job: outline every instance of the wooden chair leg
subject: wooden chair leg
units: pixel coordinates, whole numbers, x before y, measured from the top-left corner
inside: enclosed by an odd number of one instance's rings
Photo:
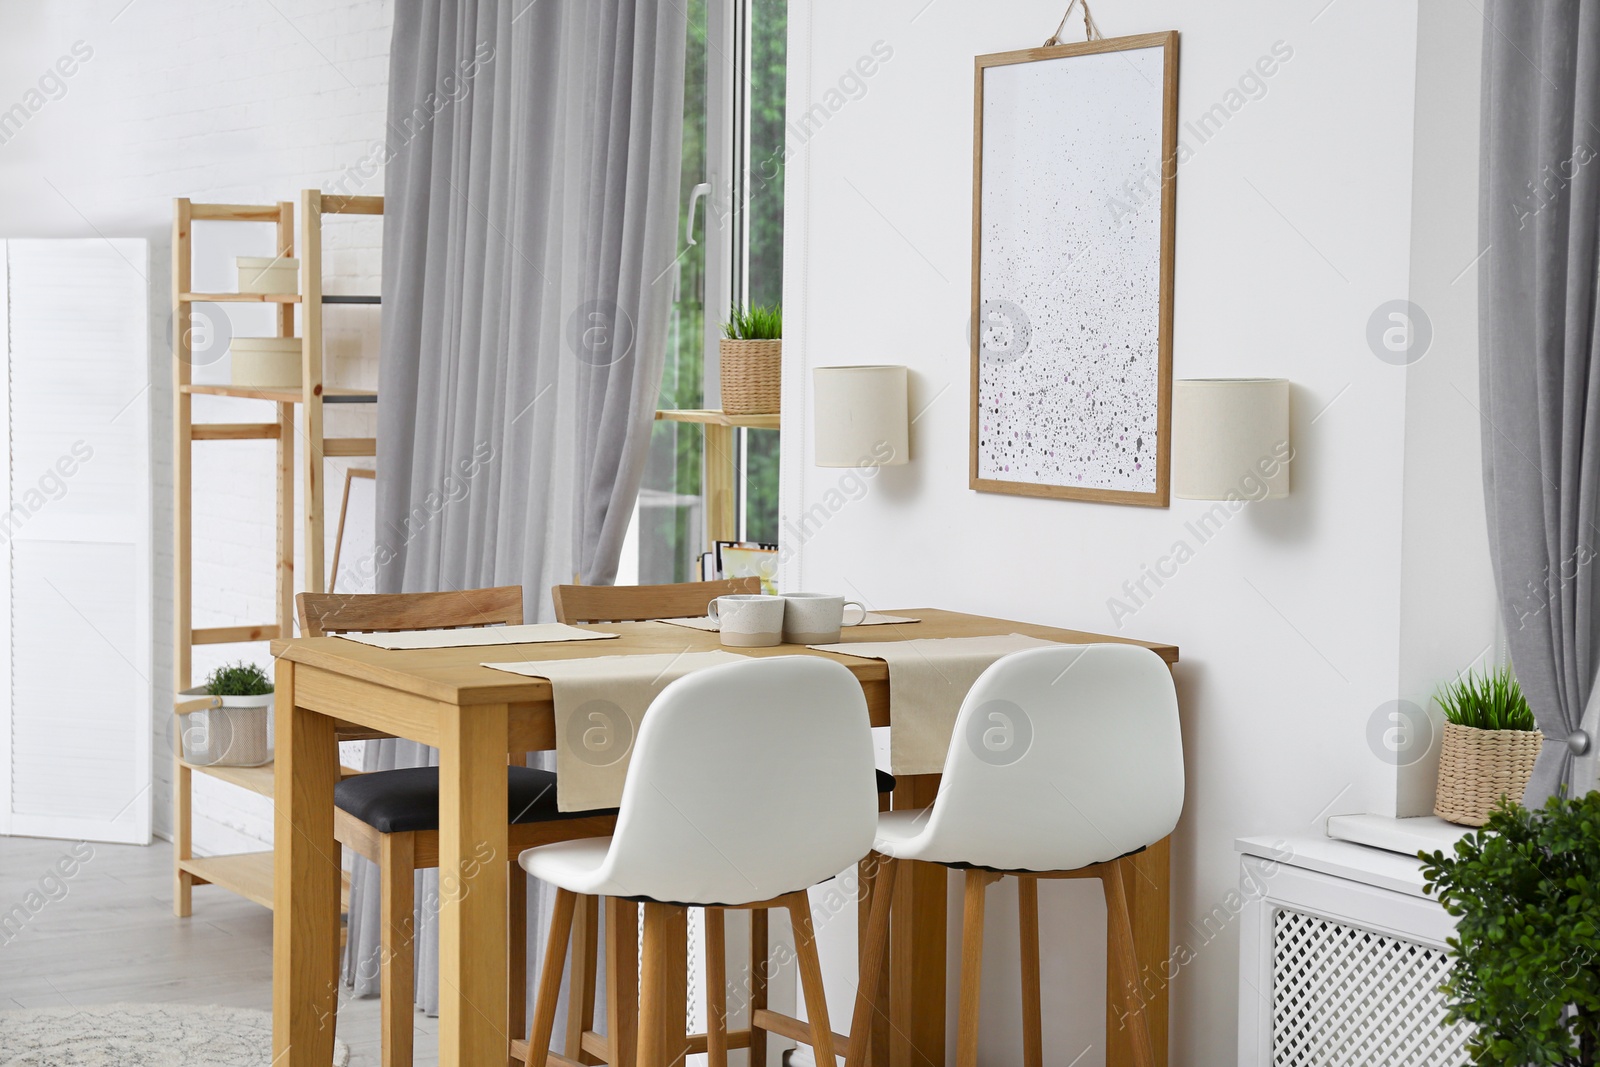
[[[514,858],[508,866],[508,937],[509,941],[508,966],[508,1031],[514,1035],[526,1032],[527,1018],[527,901],[528,876]]]
[[[379,871],[381,904],[380,983],[382,1029],[381,1040],[381,1060],[383,1067],[410,1067],[413,1061],[413,1045],[415,1002],[414,969],[414,902],[415,890],[414,835],[407,833],[381,834]]]
[[[1038,878],[1020,875],[1018,882],[1023,1032],[1023,1067],[1043,1067],[1042,1044],[1042,1022],[1040,976],[1040,944],[1038,910]]]
[[[685,908],[651,902],[644,905],[643,946],[639,1004],[638,1067],[676,1067],[688,1053],[688,1041],[685,1028],[687,989],[687,912]]]
[[[572,936],[568,991],[568,1007],[565,1054],[567,1058],[582,1063],[597,1062],[581,1050],[583,1033],[593,1029],[596,991],[596,959],[598,947],[599,898],[584,896],[577,901]]]
[[[1125,1009],[1124,1020],[1131,1029],[1134,1067],[1157,1067],[1143,1001],[1139,993],[1139,970],[1122,861],[1118,860],[1101,865],[1101,875],[1107,909],[1109,942],[1112,950],[1110,956],[1117,961],[1119,974],[1107,976],[1119,988]]]
[[[753,1020],[757,1011],[767,1008],[768,984],[770,964],[770,949],[768,932],[768,912],[764,907],[751,910],[750,921],[751,940],[750,959],[749,1016]],[[752,1021],[750,1029],[748,1061],[749,1067],[767,1067],[767,1032],[756,1027]]]
[[[797,959],[815,1062],[821,1067],[829,1067],[836,1063],[832,1032],[826,1003],[823,976],[813,927],[808,895],[802,890],[782,898],[791,918],[794,933]]]
[[[865,1067],[871,1058],[872,1037],[878,1012],[877,996],[888,946],[890,911],[897,863],[891,858],[874,855],[863,861],[865,897],[869,905],[868,917],[859,937],[859,977],[856,1000],[850,1030],[845,1067]]]
[[[965,885],[957,1046],[957,1067],[976,1067],[977,1061],[986,886],[1000,877],[997,873],[971,869],[966,872]]]
[[[721,908],[705,908],[706,989],[707,1043],[707,1067],[728,1067],[726,950],[725,913]]]
[[[532,1023],[529,1033],[529,1047],[526,1067],[546,1067],[558,1004],[576,900],[575,894],[564,889],[557,889],[543,965],[537,989]]]
[[[637,1054],[637,1033],[639,1001],[639,904],[629,901],[606,897],[606,929],[607,1041],[610,1067],[635,1067]]]

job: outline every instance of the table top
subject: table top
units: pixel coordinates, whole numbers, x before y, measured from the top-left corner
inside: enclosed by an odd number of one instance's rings
[[[640,654],[695,652],[723,649],[716,633],[660,622],[594,624],[586,628],[621,635],[613,640],[477,646],[413,650],[387,650],[337,637],[279,639],[270,643],[274,657],[435,700],[461,705],[547,702],[552,698],[549,680],[524,677],[481,666],[484,661],[504,662]],[[840,640],[844,643],[1021,634],[1064,643],[1128,643],[1152,649],[1169,664],[1178,662],[1177,646],[936,609],[895,609],[887,613],[919,619],[920,623],[846,627]],[[756,657],[797,654],[821,656],[844,663],[861,682],[887,681],[888,669],[883,661],[815,651],[801,645],[724,650]]]

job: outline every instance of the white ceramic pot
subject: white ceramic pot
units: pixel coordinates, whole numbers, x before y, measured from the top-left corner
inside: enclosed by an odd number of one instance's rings
[[[239,293],[262,294],[298,294],[299,272],[299,259],[290,257],[236,257]]]
[[[230,344],[231,362],[231,381],[233,385],[255,388],[298,388],[301,384],[301,341],[297,338],[247,338],[235,337]]]

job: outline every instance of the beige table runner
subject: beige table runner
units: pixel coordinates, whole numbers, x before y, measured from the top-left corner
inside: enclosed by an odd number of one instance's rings
[[[342,633],[335,635],[345,639],[389,650],[403,650],[577,641],[617,638],[618,634],[595,631],[557,623],[546,623],[371,633]]]
[[[646,708],[669,683],[692,672],[745,659],[732,653],[712,651],[695,653],[628,655],[515,662],[485,662],[483,666],[521,675],[548,679],[552,685],[556,734],[557,800],[560,811],[579,811],[618,806],[631,753]]]
[[[1053,642],[1018,634],[990,636],[830,644],[808,646],[818,650],[885,661],[888,667],[892,724],[890,730],[890,770],[896,774],[924,774],[942,772],[961,704],[978,677],[999,658],[1024,649],[1051,646]]]

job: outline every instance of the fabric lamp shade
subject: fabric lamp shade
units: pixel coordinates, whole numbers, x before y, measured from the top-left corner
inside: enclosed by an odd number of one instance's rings
[[[899,465],[909,462],[907,367],[897,365],[823,366],[814,369],[813,388],[814,431],[814,462],[820,467],[855,467]]]
[[[1289,382],[1285,378],[1184,379],[1174,382],[1172,421],[1172,470],[1174,495],[1183,499],[1222,500],[1233,494],[1251,500],[1286,497],[1289,492],[1289,461],[1292,454],[1289,443]]]

